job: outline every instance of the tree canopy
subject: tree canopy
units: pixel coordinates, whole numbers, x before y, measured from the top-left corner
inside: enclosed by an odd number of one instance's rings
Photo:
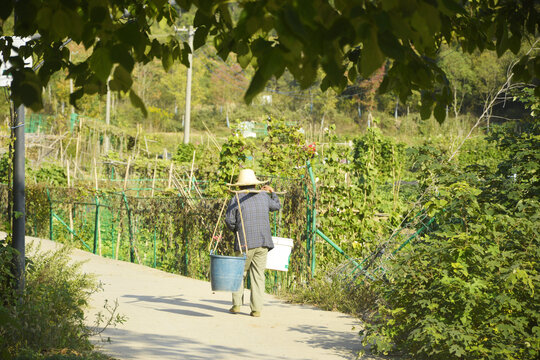
[[[522,45],[537,38],[539,31],[538,13],[540,6],[535,0],[303,0],[219,1],[197,0],[141,0],[137,1],[117,0],[37,0],[3,1],[0,7],[2,63],[8,60],[12,44],[5,20],[16,14],[13,35],[24,37],[40,35],[19,50],[18,55],[10,59],[12,76],[11,97],[16,105],[21,104],[37,109],[41,107],[41,90],[56,72],[66,69],[76,88],[69,98],[73,104],[85,94],[106,93],[108,79],[110,89],[128,94],[132,103],[146,113],[143,101],[132,89],[132,73],[135,63],[146,63],[157,57],[167,70],[175,60],[188,65],[189,46],[174,36],[161,39],[153,37],[153,25],[158,22],[173,27],[190,11],[195,14],[192,23],[195,28],[194,50],[211,42],[224,60],[232,54],[242,68],[253,68],[254,74],[244,97],[250,103],[271,78],[281,76],[287,69],[304,89],[315,83],[320,68],[324,75],[321,85],[323,90],[331,87],[339,91],[359,77],[367,78],[383,65],[386,69],[380,92],[395,91],[403,102],[416,90],[422,92],[422,117],[429,117],[432,112],[439,121],[444,120],[446,106],[452,103],[453,95],[447,76],[435,60],[442,45],[457,43],[467,52],[494,50],[501,57],[507,50],[520,55],[521,59],[514,67],[514,78],[527,82],[540,75],[538,52],[523,53]],[[93,52],[86,59],[74,61],[65,45],[69,40]],[[41,63],[40,69],[23,69],[22,57],[31,55]]]

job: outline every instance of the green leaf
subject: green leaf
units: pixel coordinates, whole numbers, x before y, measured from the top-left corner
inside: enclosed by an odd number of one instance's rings
[[[84,96],[84,92],[82,88],[75,90],[74,92],[70,94],[69,99],[70,97],[70,104],[74,106],[77,110],[78,109],[77,102],[80,99]]]
[[[388,56],[394,59],[401,59],[403,56],[403,48],[397,39],[392,33],[388,32],[380,33],[379,31],[378,36],[378,43],[383,53]]]
[[[115,33],[118,39],[124,44],[128,46],[135,46],[139,44],[141,38],[141,34],[135,22],[129,22],[117,29]]]
[[[201,26],[196,29],[193,40],[193,44],[194,50],[198,49],[205,45],[207,40],[208,30],[209,29],[205,26]]]
[[[107,81],[111,71],[113,63],[112,63],[109,51],[107,48],[101,47],[97,47],[93,52],[88,61],[91,69],[96,75],[98,78],[104,82]]]
[[[42,7],[38,12],[36,19],[39,25],[40,29],[49,29],[51,25],[52,17],[52,10],[48,7]]]
[[[465,10],[461,4],[461,1],[449,0],[441,0],[442,4],[445,6],[442,8],[447,10],[446,14],[450,15],[454,13],[457,14],[461,14],[465,12]]]
[[[250,104],[255,96],[261,92],[264,88],[269,78],[268,78],[263,74],[263,70],[258,69],[253,77],[245,94],[244,99],[247,104]]]
[[[436,105],[434,109],[434,114],[435,118],[439,124],[445,123],[444,122],[446,115],[446,108],[445,104],[439,101]]]
[[[122,65],[126,70],[130,72],[133,70],[135,62],[134,62],[133,58],[129,52],[127,47],[121,44],[117,44],[112,47],[111,52],[111,60],[115,63]]]
[[[138,95],[132,90],[130,90],[129,95],[130,100],[133,106],[140,109],[143,114],[144,117],[147,117],[148,114],[145,105]]]
[[[113,79],[109,82],[109,86],[112,91],[122,91],[127,92],[131,88],[133,81],[130,73],[123,66],[119,65],[114,69]]]
[[[0,19],[5,20],[10,16],[13,9],[13,2],[11,1],[5,1],[0,7]]]
[[[23,104],[35,111],[39,111],[43,108],[42,99],[41,83],[39,78],[31,69],[24,69],[21,71],[17,71],[12,74],[13,78],[11,86],[13,95],[12,96],[15,106]]]
[[[357,75],[356,68],[357,67],[353,66],[348,70],[348,78],[351,83],[354,83],[356,81]]]
[[[72,26],[72,22],[71,18],[68,13],[60,9],[53,14],[52,21],[52,29],[54,33],[56,33],[58,39],[62,39],[66,37],[69,33]]]
[[[421,106],[420,110],[421,118],[425,120],[429,118],[431,114],[434,101],[431,93],[423,93],[422,95],[421,102]]]
[[[521,45],[521,36],[517,35],[513,35],[509,40],[509,49],[516,55],[517,55],[520,49]]]
[[[180,59],[181,63],[187,67],[191,66],[190,65],[189,60],[189,55],[191,54],[191,50],[189,46],[185,41],[183,44],[183,45],[181,53],[181,57]]]
[[[162,64],[163,68],[167,71],[172,67],[173,61],[172,53],[167,45],[163,45],[162,48],[162,52],[161,56]]]
[[[500,23],[497,30],[497,39],[496,50],[498,57],[502,56],[509,46],[508,34],[508,30],[504,23]]]
[[[361,65],[361,73],[363,77],[367,78],[376,70],[381,67],[385,59],[383,54],[380,49],[378,45],[376,31],[372,29],[370,33],[368,38],[364,40],[363,45],[360,61]]]
[[[254,97],[263,90],[269,79],[273,76],[279,77],[284,70],[284,64],[282,54],[279,50],[273,47],[267,42],[261,42],[255,47],[259,55],[258,57],[260,62],[257,70],[244,96],[245,103],[251,103]]]

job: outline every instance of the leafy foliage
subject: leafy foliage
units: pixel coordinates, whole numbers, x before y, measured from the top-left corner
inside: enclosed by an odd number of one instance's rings
[[[538,290],[540,279],[538,264],[540,257],[538,238],[539,212],[539,193],[537,145],[538,139],[538,126],[534,124],[529,132],[515,133],[506,129],[496,133],[497,145],[506,155],[499,163],[495,174],[468,166],[444,177],[425,206],[429,213],[436,216],[437,227],[407,251],[394,260],[387,273],[388,281],[377,285],[385,301],[378,308],[378,314],[367,329],[365,341],[374,343],[379,351],[388,352],[394,347],[419,358],[512,359],[536,359],[540,351],[538,322],[540,317],[536,304],[540,301]]]
[[[195,28],[194,49],[212,41],[219,56],[225,60],[232,52],[242,69],[252,68],[254,73],[244,98],[250,103],[271,79],[280,77],[288,70],[304,90],[316,82],[319,71],[325,73],[320,88],[341,90],[361,76],[366,79],[381,66],[388,66],[381,88],[382,93],[392,90],[399,94],[402,104],[415,91],[423,90],[421,114],[425,119],[433,112],[438,121],[442,121],[446,115],[445,106],[452,102],[452,91],[445,73],[434,60],[443,43],[458,43],[465,52],[494,50],[500,58],[507,50],[519,54],[523,40],[538,33],[538,5],[532,0],[478,1],[474,2],[415,0],[404,3],[397,1],[371,1],[361,2],[320,0],[294,2],[269,0],[256,2],[245,0],[231,6],[228,1],[178,0],[179,8],[169,1],[147,0],[127,4],[120,0],[87,3],[79,0],[67,3],[32,0],[24,4],[9,3],[1,9],[0,20],[6,20],[16,11],[18,16],[14,36],[31,36],[38,33],[42,36],[18,50],[21,56],[33,56],[44,61],[39,72],[23,68],[22,57],[12,57],[13,71],[12,98],[16,105],[23,103],[36,109],[42,106],[41,91],[56,72],[68,70],[68,78],[74,79],[76,90],[70,95],[73,104],[84,95],[105,94],[108,84],[111,90],[127,95],[134,106],[146,113],[144,102],[133,89],[133,72],[135,65],[158,59],[165,70],[169,70],[175,60],[187,65],[190,47],[172,35],[162,42],[153,37],[156,23],[171,27],[178,22],[183,11],[194,7],[195,14],[192,23]],[[524,81],[538,76],[537,53],[522,55],[515,69],[516,77]],[[85,59],[73,61],[64,43],[68,39],[92,53]],[[11,37],[0,40],[0,48],[6,59],[12,47]],[[8,34],[2,25],[0,33]]]

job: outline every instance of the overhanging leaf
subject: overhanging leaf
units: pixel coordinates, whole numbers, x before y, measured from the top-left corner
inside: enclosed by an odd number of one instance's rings
[[[143,114],[144,117],[147,117],[148,114],[145,105],[139,96],[132,90],[130,90],[129,95],[130,100],[133,106],[140,109]]]
[[[5,1],[0,8],[0,19],[5,20],[10,16],[13,9],[13,2],[11,1]]]
[[[364,39],[362,52],[360,60],[361,68],[361,73],[363,77],[367,78],[377,69],[382,65],[385,59],[383,54],[380,49],[378,45],[376,31],[372,29],[369,34],[368,38]]]
[[[104,82],[106,81],[109,75],[113,65],[108,49],[103,47],[99,47],[94,50],[88,61],[91,69],[95,73],[98,78]]]
[[[434,101],[431,93],[423,93],[421,99],[421,105],[420,112],[421,118],[425,120],[429,118],[431,114]]]
[[[208,32],[208,28],[205,26],[201,26],[196,29],[193,40],[193,44],[194,50],[198,49],[204,45],[205,45],[207,38]]]
[[[130,73],[122,66],[120,65],[115,68],[113,76],[113,80],[109,82],[110,89],[114,91],[122,91],[127,92],[131,88],[133,81]]]
[[[446,115],[446,107],[443,102],[438,101],[434,109],[434,114],[435,118],[439,124],[442,124],[444,122]]]

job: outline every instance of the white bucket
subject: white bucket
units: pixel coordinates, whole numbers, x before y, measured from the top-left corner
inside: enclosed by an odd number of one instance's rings
[[[293,247],[293,241],[292,239],[277,237],[272,237],[274,245],[274,249],[268,252],[266,268],[272,270],[284,271],[288,271],[289,262],[291,251]]]

